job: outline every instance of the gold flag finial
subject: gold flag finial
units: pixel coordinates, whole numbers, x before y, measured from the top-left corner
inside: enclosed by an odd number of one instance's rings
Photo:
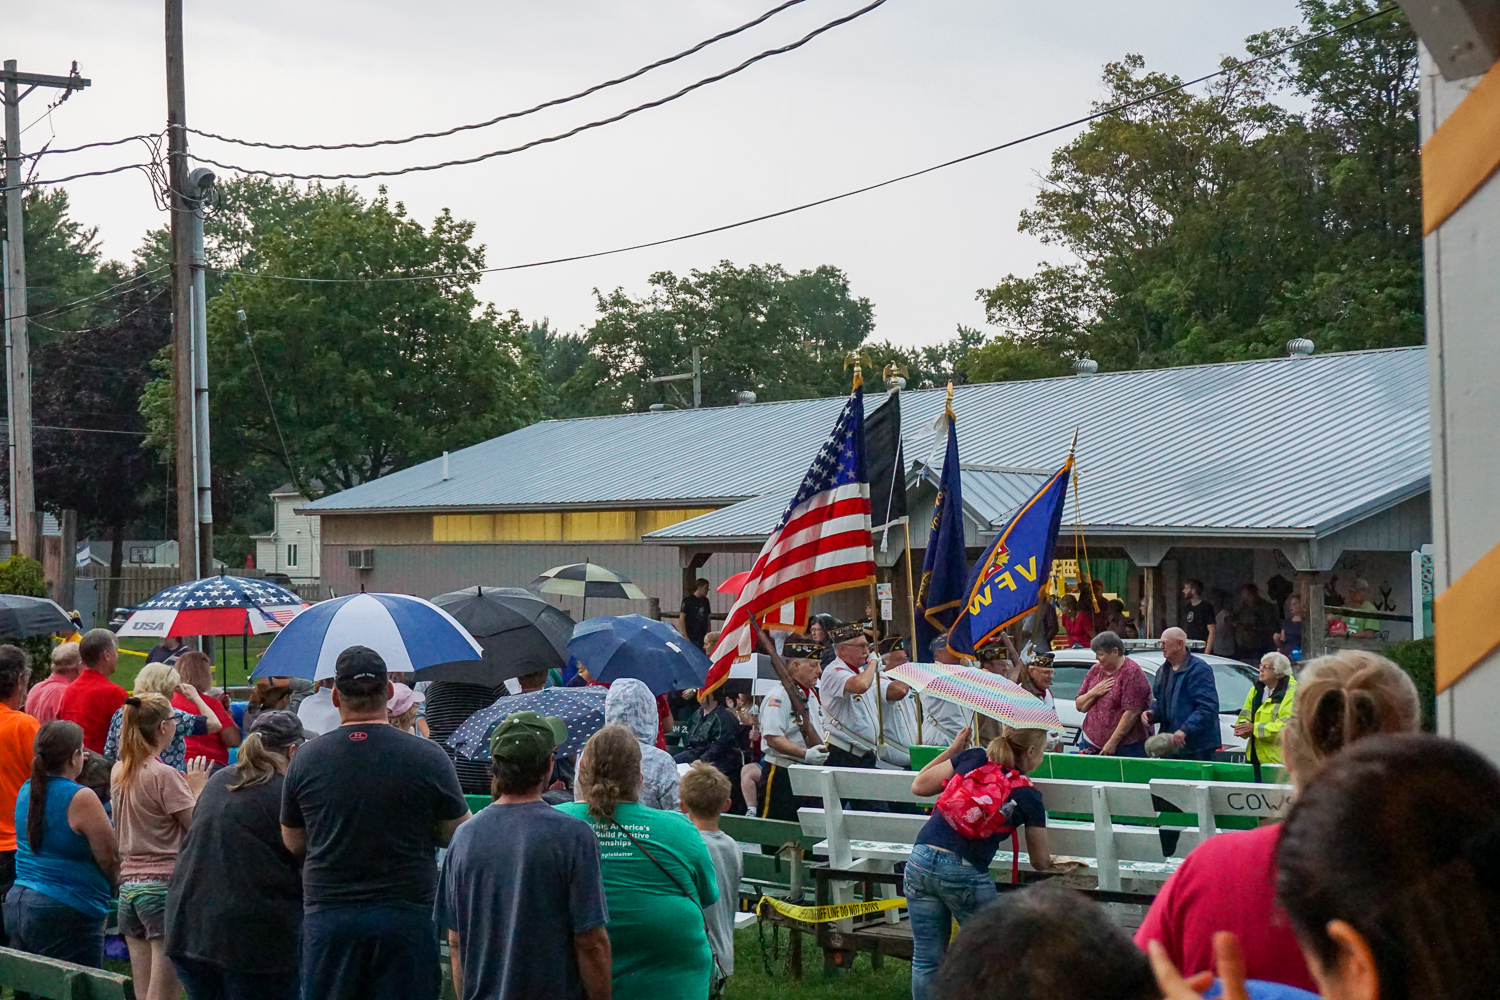
[[[863,366],[869,363],[858,351],[851,351],[845,360],[844,366],[846,370],[852,366],[854,370],[851,391],[859,389],[863,384]]]
[[[947,390],[945,402],[945,413],[950,420],[955,419],[955,415],[953,411],[952,406],[954,395],[954,384],[950,380],[947,385]]]

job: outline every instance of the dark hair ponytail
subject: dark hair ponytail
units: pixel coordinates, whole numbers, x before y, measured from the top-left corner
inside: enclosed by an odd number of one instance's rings
[[[83,730],[75,723],[64,720],[52,720],[41,726],[34,741],[34,755],[31,765],[31,776],[26,828],[28,846],[33,856],[40,853],[43,840],[48,784],[50,777],[60,775],[75,753],[83,747]]]

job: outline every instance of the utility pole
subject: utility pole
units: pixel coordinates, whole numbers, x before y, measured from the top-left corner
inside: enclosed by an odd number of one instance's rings
[[[0,78],[4,84],[7,240],[4,258],[6,287],[6,352],[9,428],[9,455],[11,472],[10,515],[13,550],[40,560],[40,545],[28,528],[36,505],[34,492],[29,345],[26,291],[22,172],[19,103],[37,87],[61,88],[66,96],[91,84],[78,75],[76,61],[69,77],[19,73],[16,60],[6,60]]]
[[[174,448],[176,486],[179,581],[186,582],[200,577],[197,508],[196,444],[193,427],[194,398],[192,269],[191,236],[195,206],[188,198],[187,148],[182,0],[165,0],[165,29],[167,84],[168,162],[172,257],[172,313]]]
[[[206,315],[206,264],[204,256],[204,210],[215,182],[215,174],[207,168],[198,168],[189,175],[185,192],[194,208],[190,216],[189,244],[192,262],[193,390],[194,403],[193,424],[195,446],[196,502],[198,545],[198,563],[202,576],[212,573],[213,532]]]
[[[666,376],[653,376],[646,379],[647,383],[665,383],[691,379],[693,384],[693,409],[701,408],[702,393],[700,348],[696,345],[691,348],[692,356],[692,368],[690,372]]]

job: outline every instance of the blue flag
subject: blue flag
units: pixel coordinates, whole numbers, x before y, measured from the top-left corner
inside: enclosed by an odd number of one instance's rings
[[[1015,515],[990,546],[968,581],[965,604],[950,634],[949,645],[954,652],[972,656],[977,648],[998,640],[1003,629],[1035,610],[1040,592],[1050,577],[1053,555],[1073,463],[1071,454],[1067,461]]]
[[[951,404],[947,410],[948,424],[947,448],[940,480],[916,599],[915,648],[909,652],[916,662],[932,662],[930,648],[933,641],[952,626],[967,597],[966,583],[968,576],[960,482],[961,474],[955,425]]]

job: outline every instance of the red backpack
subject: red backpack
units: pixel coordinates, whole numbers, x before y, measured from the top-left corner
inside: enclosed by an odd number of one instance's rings
[[[1016,788],[1034,787],[1030,779],[1019,771],[1009,770],[991,762],[963,774],[954,774],[947,782],[933,808],[960,835],[969,839],[984,839],[996,835],[1013,835],[1015,829],[1010,819],[1015,805],[1006,801]]]

